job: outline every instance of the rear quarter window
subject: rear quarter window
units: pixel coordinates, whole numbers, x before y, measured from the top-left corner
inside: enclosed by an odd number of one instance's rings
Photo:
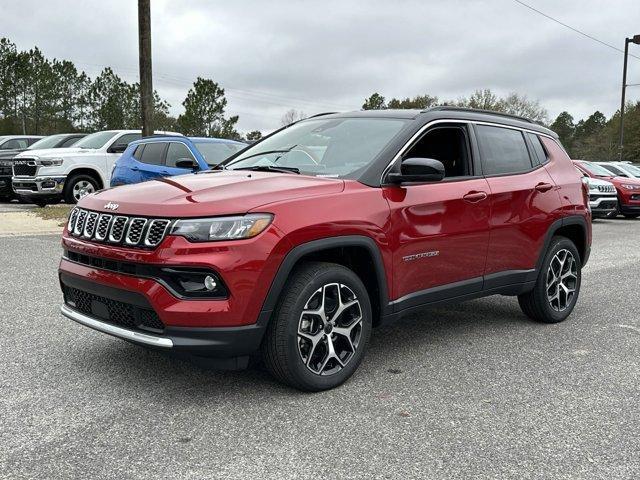
[[[533,152],[538,161],[539,164],[543,164],[547,163],[549,159],[545,149],[538,135],[531,133],[527,133],[527,135],[533,148]]]
[[[477,125],[476,128],[481,156],[482,166],[484,175],[496,175],[513,174],[531,170],[532,164],[522,131],[506,128],[483,125]]]

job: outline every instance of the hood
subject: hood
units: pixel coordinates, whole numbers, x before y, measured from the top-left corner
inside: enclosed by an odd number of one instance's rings
[[[67,148],[52,148],[48,149],[26,150],[20,153],[16,158],[33,158],[31,157],[46,158],[67,156],[70,154],[76,154],[79,152],[91,153],[95,150],[89,149],[85,149],[70,147]]]
[[[588,184],[598,186],[614,186],[611,182],[604,180],[600,178],[592,177],[584,177],[588,183]]]
[[[27,149],[12,149],[10,150],[1,150],[0,153],[0,159],[11,159],[15,157],[18,154],[26,150]]]
[[[81,200],[80,206],[91,210],[112,212],[103,207],[110,202],[118,204],[118,208],[115,213],[149,216],[172,217],[191,217],[241,214],[271,203],[312,196],[339,193],[345,188],[342,180],[291,174],[248,171],[210,171],[205,173],[185,175],[112,188],[86,197]]]

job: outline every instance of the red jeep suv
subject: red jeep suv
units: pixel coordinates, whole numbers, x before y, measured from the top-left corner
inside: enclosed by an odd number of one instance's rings
[[[587,193],[579,175],[553,132],[521,117],[439,106],[423,111],[369,111],[320,115],[289,125],[235,155],[213,170],[105,190],[83,198],[71,213],[62,241],[64,252],[58,272],[64,298],[62,313],[74,321],[143,346],[179,353],[224,368],[242,368],[258,354],[276,379],[302,390],[316,391],[335,387],[350,377],[363,359],[372,328],[425,306],[497,294],[517,296],[523,312],[536,321],[552,323],[566,319],[575,306],[580,289],[581,271],[589,256],[592,233]]]

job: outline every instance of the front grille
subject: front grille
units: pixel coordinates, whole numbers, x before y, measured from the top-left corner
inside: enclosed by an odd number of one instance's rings
[[[68,229],[70,235],[104,243],[119,244],[132,247],[153,248],[158,246],[166,236],[172,220],[164,219],[150,219],[138,217],[116,216],[109,214],[102,214],[75,207],[69,216]]]
[[[84,237],[89,238],[93,237],[95,232],[97,220],[98,218],[98,214],[94,212],[89,212],[85,224],[83,235]]]
[[[62,285],[65,303],[76,310],[87,315],[98,318],[101,320],[114,325],[133,330],[152,331],[158,333],[164,330],[164,325],[154,310],[142,308],[131,304],[98,295],[67,285],[63,283]]]
[[[31,177],[36,175],[37,170],[37,166],[28,164],[28,161],[16,161],[13,165],[13,176],[27,176]],[[33,161],[30,162],[33,163]]]
[[[598,191],[602,193],[615,193],[616,191],[615,187],[612,185],[598,185]]]
[[[103,241],[107,238],[108,231],[109,229],[109,225],[113,216],[109,214],[101,214],[99,218],[96,230],[95,235],[96,240]]]
[[[148,220],[141,218],[133,218],[130,222],[125,241],[126,245],[135,245],[139,243],[143,233],[144,228]]]

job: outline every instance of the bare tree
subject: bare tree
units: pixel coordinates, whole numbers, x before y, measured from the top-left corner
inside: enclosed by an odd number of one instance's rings
[[[281,118],[281,122],[282,126],[286,126],[290,124],[303,119],[307,117],[307,116],[303,111],[299,111],[294,109],[289,109]]]

